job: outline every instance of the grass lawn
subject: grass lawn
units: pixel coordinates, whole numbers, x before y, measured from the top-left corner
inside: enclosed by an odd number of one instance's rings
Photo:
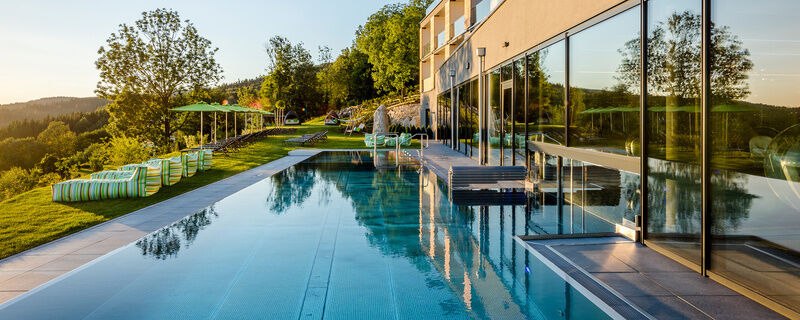
[[[0,259],[9,256],[148,206],[231,176],[285,156],[295,147],[286,147],[281,143],[284,139],[328,129],[328,140],[306,148],[346,149],[355,148],[365,148],[362,136],[345,136],[335,127],[322,125],[322,117],[300,126],[295,134],[272,136],[251,144],[227,156],[215,156],[212,169],[182,180],[176,185],[162,188],[157,194],[146,198],[125,199],[72,203],[52,203],[50,188],[46,187],[35,189],[0,203]],[[419,144],[415,142],[410,148],[419,148]]]

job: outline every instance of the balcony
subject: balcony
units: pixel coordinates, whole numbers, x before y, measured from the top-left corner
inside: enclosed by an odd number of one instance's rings
[[[420,57],[423,58],[427,55],[433,50],[430,42],[426,43],[421,46],[421,53]]]
[[[425,92],[430,91],[434,89],[434,78],[435,77],[431,76],[430,77],[423,79],[422,86],[422,92]]]
[[[465,18],[466,17],[462,16],[456,20],[451,27],[454,31],[454,37],[458,37],[460,35],[465,32]]]
[[[445,31],[441,31],[436,37],[437,43],[437,47],[435,48],[439,48],[445,45],[447,42],[449,40]]]

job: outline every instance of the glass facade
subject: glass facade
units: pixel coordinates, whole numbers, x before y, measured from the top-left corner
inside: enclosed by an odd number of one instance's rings
[[[565,131],[564,126],[564,104],[566,76],[565,41],[562,40],[543,49],[533,52],[527,56],[527,98],[526,123],[528,140],[532,140],[550,143],[564,144]]]
[[[513,122],[511,135],[507,134],[509,138],[507,142],[513,147],[514,154],[512,159],[512,165],[523,165],[524,163],[526,149],[525,145],[526,135],[525,103],[526,75],[526,59],[523,57],[513,62],[513,97],[512,117],[511,121]]]
[[[570,145],[590,148],[600,151],[633,155],[639,144],[640,100],[638,93],[640,85],[637,59],[640,46],[638,30],[630,27],[636,25],[640,22],[639,10],[629,10],[569,37],[570,51]]]
[[[701,39],[700,17],[701,3],[696,0],[655,0],[648,3],[648,82],[647,111],[648,149],[648,213],[647,226],[648,240],[698,265],[701,261],[701,233],[702,229],[701,192],[701,125],[700,121]]]
[[[796,31],[800,2],[787,0],[771,1],[769,7],[749,0],[712,1],[712,36],[716,40],[711,50],[713,59],[710,70],[711,109],[709,114],[711,165],[710,177],[712,198],[711,215],[711,270],[737,283],[753,290],[787,307],[800,311],[800,191],[800,74],[800,35]]]
[[[462,84],[457,87],[458,103],[459,114],[458,117],[458,143],[456,149],[468,156],[473,157],[477,157],[477,143],[479,139],[478,124],[478,86],[477,79]]]
[[[501,90],[500,69],[491,72],[488,76],[487,115],[487,126],[486,130],[488,138],[487,164],[492,165],[501,165],[502,153],[502,149],[501,140],[503,124],[503,110],[501,104],[501,99],[502,95]]]
[[[478,155],[478,139],[485,133],[488,165],[527,165],[536,190],[530,211],[542,214],[531,218],[547,233],[581,233],[611,225],[634,228],[640,216],[644,243],[703,273],[721,277],[767,299],[766,304],[800,312],[800,111],[800,36],[795,29],[800,2],[780,0],[771,5],[741,0],[710,0],[710,11],[702,11],[702,0],[649,0],[644,10],[636,4],[586,28],[567,30],[562,39],[540,45],[484,72],[485,102],[479,105],[477,79],[462,83],[458,90],[460,146],[476,146],[463,152]],[[486,126],[478,129],[478,114],[485,114]],[[703,41],[703,24],[710,26],[710,38]],[[642,22],[646,55],[642,57]]]

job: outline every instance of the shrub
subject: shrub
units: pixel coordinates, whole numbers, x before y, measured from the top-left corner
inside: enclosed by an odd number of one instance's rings
[[[36,167],[46,174],[49,173],[54,173],[58,171],[58,165],[59,159],[55,156],[51,154],[46,154],[40,161]]]
[[[105,153],[108,155],[108,163],[115,165],[122,165],[141,162],[147,160],[150,156],[151,150],[142,143],[133,138],[122,136],[117,137],[113,137],[109,143]]]
[[[0,199],[4,200],[32,189],[35,187],[38,181],[29,171],[18,167],[14,167],[0,174]]]
[[[31,137],[19,139],[15,138],[10,138],[0,141],[0,171],[9,169],[13,167],[19,167],[25,169],[33,168],[47,152],[47,147],[43,145]]]
[[[104,170],[104,165],[108,162],[108,156],[106,150],[108,145],[104,143],[96,143],[91,145],[84,150],[85,160],[91,170],[95,172]]]
[[[66,157],[72,155],[74,152],[74,148],[76,140],[76,136],[74,132],[70,131],[69,126],[63,122],[59,121],[54,121],[49,124],[47,128],[37,136],[37,141],[47,146],[50,152],[59,157]]]
[[[58,173],[46,173],[42,175],[41,175],[38,180],[38,186],[48,186],[60,182],[64,180]]]

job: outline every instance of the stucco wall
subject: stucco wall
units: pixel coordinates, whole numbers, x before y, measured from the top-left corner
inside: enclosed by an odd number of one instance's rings
[[[437,72],[435,93],[437,94],[450,88],[449,69],[450,64],[456,67],[456,84],[478,75],[479,67],[479,61],[475,53],[476,48],[485,47],[486,51],[484,70],[488,70],[525,51],[625,1],[621,0],[505,0],[483,23]],[[504,47],[505,42],[509,43],[509,47]],[[465,69],[468,64],[470,69]]]

